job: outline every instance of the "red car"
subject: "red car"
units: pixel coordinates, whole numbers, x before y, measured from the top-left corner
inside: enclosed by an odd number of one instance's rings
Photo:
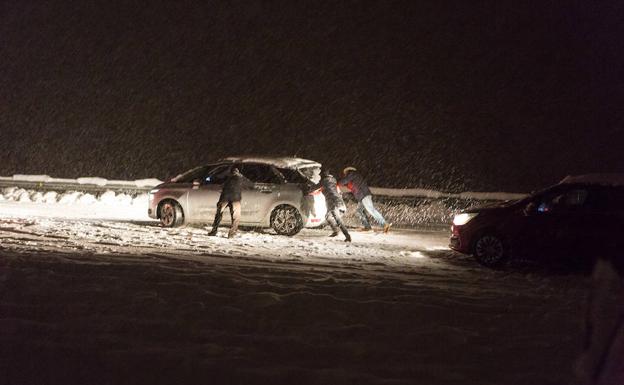
[[[624,174],[608,175],[586,175],[566,178],[558,184],[517,201],[509,201],[497,205],[468,209],[454,217],[449,247],[459,252],[473,255],[479,263],[491,267],[501,266],[513,257],[542,260],[555,260],[559,262],[588,262],[601,254],[619,252],[624,253],[621,242],[624,237]]]

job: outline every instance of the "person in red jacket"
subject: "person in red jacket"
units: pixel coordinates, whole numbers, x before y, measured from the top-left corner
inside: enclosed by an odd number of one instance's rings
[[[372,194],[366,182],[360,173],[353,167],[348,167],[343,170],[343,176],[339,182],[339,185],[347,187],[352,193],[354,197],[358,202],[357,212],[366,232],[372,229],[371,225],[366,215],[366,213],[372,216],[375,220],[383,229],[386,234],[388,232],[392,224],[387,222],[381,213],[374,207],[372,199]]]

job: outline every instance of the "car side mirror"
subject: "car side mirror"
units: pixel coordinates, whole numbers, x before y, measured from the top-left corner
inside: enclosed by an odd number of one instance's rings
[[[535,202],[531,201],[523,208],[523,214],[526,216],[534,215],[537,211],[537,205]]]

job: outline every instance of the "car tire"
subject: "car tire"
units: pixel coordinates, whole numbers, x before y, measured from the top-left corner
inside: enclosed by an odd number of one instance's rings
[[[163,202],[159,206],[159,214],[160,222],[163,227],[176,227],[181,226],[184,222],[184,216],[183,211],[180,205],[176,202],[172,200],[168,200]]]
[[[272,211],[270,219],[270,224],[277,234],[282,235],[292,236],[298,233],[303,227],[303,221],[300,213],[295,207],[288,205],[280,205]]]
[[[509,256],[509,252],[506,244],[503,239],[499,235],[492,233],[485,233],[478,238],[474,244],[473,253],[476,260],[482,265],[493,268],[502,267],[507,261]]]

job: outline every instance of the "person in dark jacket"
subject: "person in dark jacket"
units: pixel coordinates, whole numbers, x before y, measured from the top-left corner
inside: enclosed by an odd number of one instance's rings
[[[388,232],[392,224],[387,222],[383,216],[374,206],[372,200],[372,194],[366,182],[356,168],[352,167],[348,167],[343,170],[343,178],[339,181],[339,185],[347,187],[352,193],[354,197],[358,202],[357,212],[366,232],[372,229],[371,225],[366,215],[366,213],[372,216],[379,225],[383,227],[384,233]]]
[[[226,207],[229,207],[231,216],[231,227],[228,233],[228,238],[232,238],[236,234],[240,220],[241,210],[241,197],[243,188],[251,188],[254,184],[243,176],[238,169],[239,168],[234,167],[224,183],[217,206],[217,209],[211,232],[208,234],[211,236],[215,236],[222,218],[222,214]]]
[[[338,235],[338,229],[341,230],[345,237],[345,242],[351,242],[351,237],[346,227],[342,221],[342,216],[345,211],[346,213],[346,207],[339,191],[336,179],[330,174],[328,170],[325,169],[321,171],[321,179],[319,183],[312,188],[316,189],[320,188],[325,198],[327,208],[326,219],[333,231],[330,237],[334,237]]]

